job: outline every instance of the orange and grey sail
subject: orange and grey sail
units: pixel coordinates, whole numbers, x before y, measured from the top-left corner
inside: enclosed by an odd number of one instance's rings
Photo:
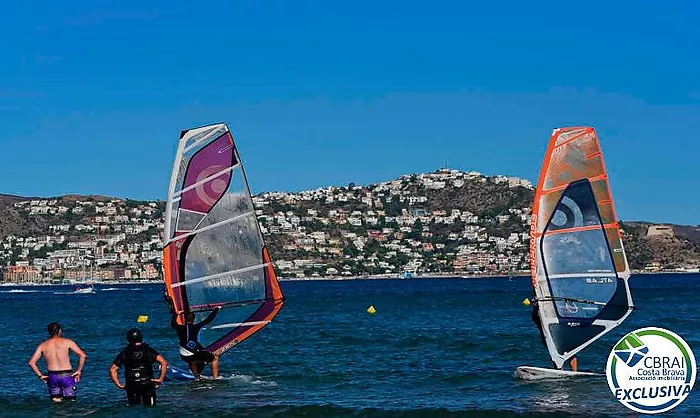
[[[634,308],[628,284],[630,273],[613,204],[609,183],[597,134],[592,127],[555,128],[550,139],[535,194],[530,232],[530,258],[532,281],[548,350],[558,369],[570,358],[625,320]]]
[[[179,141],[166,202],[163,269],[166,292],[172,299],[179,323],[183,323],[183,312],[194,312],[200,319],[218,306],[222,308],[218,315],[202,332],[201,341],[208,351],[220,355],[261,329],[275,317],[282,307],[284,300],[269,254],[263,240],[243,167],[233,138],[227,126],[222,123],[183,131]]]

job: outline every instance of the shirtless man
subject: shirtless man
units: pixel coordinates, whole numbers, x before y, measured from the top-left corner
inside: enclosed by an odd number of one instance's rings
[[[80,380],[81,374],[86,358],[85,354],[76,343],[69,339],[63,338],[61,328],[58,323],[50,323],[47,328],[49,338],[40,344],[29,361],[29,365],[38,377],[47,384],[51,399],[55,402],[61,402],[63,399],[76,400],[76,385]],[[79,364],[77,369],[74,373],[70,362],[69,349],[79,356]],[[43,354],[47,366],[48,372],[48,376],[43,374],[39,369],[36,364]]]

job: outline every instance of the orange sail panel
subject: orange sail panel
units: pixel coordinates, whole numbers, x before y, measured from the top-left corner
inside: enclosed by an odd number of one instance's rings
[[[561,367],[565,361],[625,320],[633,308],[628,282],[630,273],[613,204],[609,183],[597,134],[592,127],[556,128],[550,139],[536,190],[530,232],[530,256],[532,283],[540,309],[540,314],[548,350],[557,367]]]
[[[178,314],[178,322],[182,323],[184,311],[194,312],[200,321],[217,306],[223,307],[215,319],[203,329],[201,338],[208,351],[220,355],[267,325],[278,313],[285,301],[258,224],[252,199],[243,168],[232,136],[226,124],[216,124],[184,131],[181,135],[173,169],[166,207],[163,268],[166,291],[171,298]]]

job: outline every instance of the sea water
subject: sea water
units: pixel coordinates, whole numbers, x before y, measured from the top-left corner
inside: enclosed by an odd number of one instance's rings
[[[282,282],[287,303],[272,324],[221,357],[221,382],[167,382],[158,391],[158,408],[125,407],[125,394],[113,386],[107,373],[112,360],[125,343],[125,329],[139,325],[147,341],[175,366],[186,367],[179,359],[174,331],[170,327],[161,285],[96,285],[97,294],[66,294],[69,287],[0,288],[0,313],[4,320],[0,340],[4,354],[0,377],[0,416],[296,416],[321,417],[504,416],[637,416],[615,400],[604,378],[524,382],[513,379],[513,371],[520,365],[550,367],[550,362],[523,299],[531,295],[530,278],[519,278],[374,280]],[[700,356],[700,275],[634,275],[630,282],[637,307],[628,320],[579,355],[579,368],[602,372],[613,344],[626,333],[640,327],[660,326],[680,334]],[[74,339],[87,353],[87,361],[79,387],[77,403],[52,405],[45,386],[26,365],[35,348],[46,336],[45,326],[54,320],[62,324],[65,337]],[[700,416],[700,400],[695,389],[683,403],[665,416]],[[144,325],[135,322],[139,315],[150,316]],[[369,315],[365,310],[373,304],[377,314]]]

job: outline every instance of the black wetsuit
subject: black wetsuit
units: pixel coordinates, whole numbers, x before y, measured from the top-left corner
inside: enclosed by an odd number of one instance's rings
[[[539,313],[539,306],[537,301],[533,300],[532,302],[533,308],[531,316],[532,321],[534,322],[538,329],[541,337],[541,340],[542,344],[546,346],[546,342],[544,333],[543,331],[541,319]]]
[[[214,355],[206,350],[199,341],[199,334],[204,326],[213,321],[219,310],[214,310],[201,322],[197,324],[189,324],[181,325],[177,323],[177,317],[174,313],[171,320],[171,325],[177,332],[181,349],[180,354],[181,359],[188,363],[197,362],[211,363],[214,359]],[[193,353],[190,355],[185,355],[186,352]]]
[[[126,390],[129,405],[144,403],[145,406],[155,406],[156,402],[156,388],[152,381],[153,375],[153,366],[159,354],[157,351],[145,343],[137,344],[130,343],[117,355],[113,362],[118,367],[124,366],[125,370]]]

